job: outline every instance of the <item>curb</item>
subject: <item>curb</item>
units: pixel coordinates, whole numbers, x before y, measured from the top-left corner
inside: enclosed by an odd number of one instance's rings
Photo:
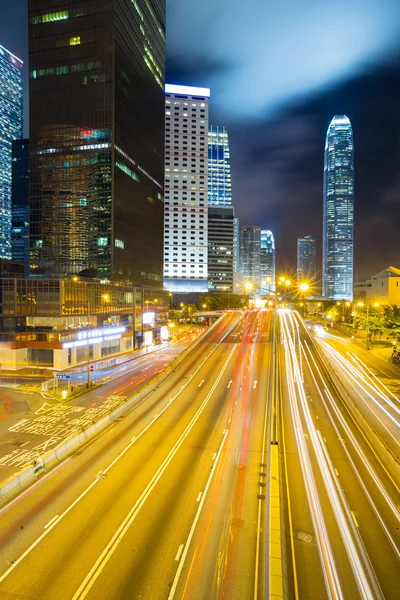
[[[76,451],[80,447],[85,445],[118,420],[124,417],[144,396],[149,395],[154,391],[186,360],[189,355],[209,334],[225,316],[224,313],[214,324],[195,340],[161,372],[156,375],[137,390],[133,392],[130,398],[123,404],[84,430],[78,430],[54,449],[36,458],[36,464],[25,468],[15,475],[0,483],[0,505],[5,505],[34,483],[40,473],[50,470]]]

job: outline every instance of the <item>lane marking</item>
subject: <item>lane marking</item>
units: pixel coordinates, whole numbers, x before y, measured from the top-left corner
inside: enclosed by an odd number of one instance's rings
[[[167,600],[173,600],[185,562],[194,533],[207,495],[220,457],[229,432],[230,430],[226,429],[219,449],[217,455],[217,459],[213,465],[208,479],[197,511],[188,536],[176,574]]]
[[[201,387],[204,382],[204,379],[203,379],[198,386],[199,387]]]
[[[202,494],[202,492],[199,492],[198,496],[196,501],[199,502],[201,498]]]
[[[354,522],[357,528],[359,528],[359,526],[357,520],[353,511],[351,511],[351,514]]]
[[[232,355],[236,351],[236,347],[233,347],[211,389],[189,423],[155,473],[110,540],[86,576],[71,600],[83,600],[87,596],[108,562],[111,558],[147,500],[178,451],[183,444],[185,439],[197,422],[199,417],[206,407],[231,360]],[[203,505],[207,487],[203,495],[199,508]],[[217,462],[216,460],[211,470],[211,475],[214,473]],[[220,450],[221,451],[227,434],[226,432]]]
[[[227,387],[229,389],[230,388],[232,384],[232,380],[230,380]]]
[[[44,527],[44,529],[46,529],[57,519],[59,515],[55,515]]]
[[[183,550],[184,545],[183,543],[179,546],[175,559],[175,561],[179,561],[181,554]]]
[[[257,382],[258,383],[256,379],[253,384],[253,388],[254,390],[257,386]]]

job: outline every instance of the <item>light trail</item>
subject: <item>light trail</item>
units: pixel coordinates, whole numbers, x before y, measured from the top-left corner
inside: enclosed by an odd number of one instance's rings
[[[308,405],[297,354],[294,334],[290,335],[289,327],[287,325],[287,319],[291,323],[292,331],[297,329],[296,321],[292,312],[282,314],[282,320],[285,325],[285,331],[288,338],[288,344],[291,360],[287,362],[292,366],[298,394],[294,394],[295,401],[297,397],[298,404],[293,401],[293,394],[291,394],[291,405],[294,409],[292,413],[298,423],[301,420],[296,413],[300,404],[312,445],[336,521],[360,594],[363,599],[368,600],[375,598],[383,598],[381,591],[358,531],[355,527],[352,517],[342,490],[338,488],[335,473],[325,446],[319,431],[315,426]]]

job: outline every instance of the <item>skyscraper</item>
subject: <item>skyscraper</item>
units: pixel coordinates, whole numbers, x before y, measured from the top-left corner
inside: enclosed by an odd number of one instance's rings
[[[56,6],[54,0],[29,0],[30,112],[30,256],[32,272],[54,274],[86,272],[95,273],[103,279],[116,279],[150,285],[160,285],[162,281],[163,232],[165,18],[165,0],[83,0],[78,3],[68,0]]]
[[[255,289],[259,289],[261,281],[261,228],[257,227],[240,227],[240,270],[243,275],[245,281],[248,281],[252,283]]]
[[[261,230],[261,250],[260,269],[261,287],[263,291],[270,292],[275,292],[276,269],[275,268],[276,260],[274,234],[269,230]]]
[[[354,211],[354,169],[352,125],[346,115],[337,115],[332,119],[327,132],[325,147],[324,172],[323,240],[323,268],[322,272],[323,288],[323,295],[336,300],[345,299],[352,299],[353,271],[353,233]]]
[[[29,266],[29,139],[20,139],[12,142],[12,246],[12,258],[14,261],[23,262],[28,270]]]
[[[301,238],[298,238],[297,243],[297,279],[300,281],[308,282],[316,280],[316,238],[310,235],[307,235]]]
[[[11,259],[12,255],[11,229],[12,223],[12,141],[22,137],[22,121],[23,98],[22,78],[23,62],[0,44],[0,258]]]
[[[222,292],[228,292],[232,293],[233,289],[234,257],[234,218],[233,207],[211,205],[208,209],[208,285],[209,291]]]
[[[220,206],[232,206],[232,188],[231,177],[230,154],[228,136],[225,126],[220,129],[218,125],[215,129],[211,125],[208,135],[208,203]]]
[[[173,292],[204,292],[208,291],[207,274],[208,254],[207,250],[208,204],[207,194],[208,186],[208,101],[210,94],[210,89],[166,84],[165,90],[165,211],[164,234],[164,287]]]

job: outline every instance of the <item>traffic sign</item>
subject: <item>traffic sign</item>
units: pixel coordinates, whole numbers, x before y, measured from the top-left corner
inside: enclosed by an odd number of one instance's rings
[[[55,375],[57,379],[64,379],[69,380],[71,379],[71,375],[70,374],[60,373],[56,373],[56,375]]]
[[[93,372],[94,370],[94,365],[90,365],[90,372]]]

